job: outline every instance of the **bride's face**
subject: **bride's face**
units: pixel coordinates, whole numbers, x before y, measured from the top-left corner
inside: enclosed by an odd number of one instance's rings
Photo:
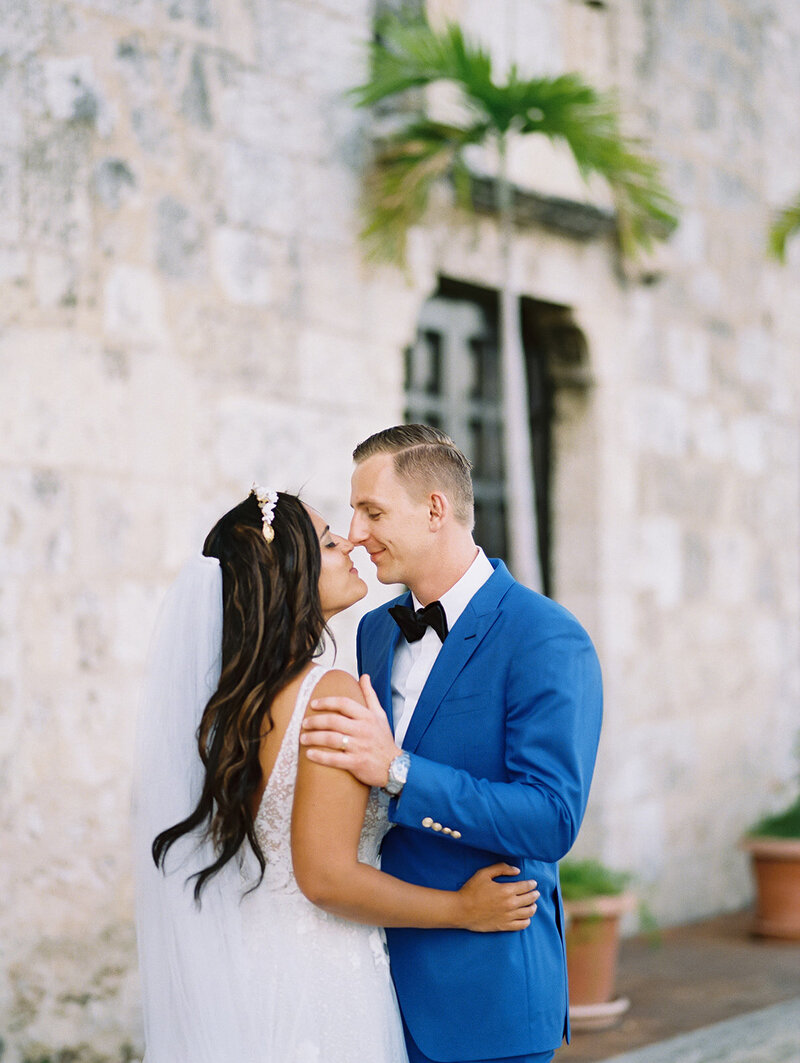
[[[319,590],[322,610],[326,620],[360,600],[366,595],[368,587],[349,558],[354,546],[349,540],[331,532],[330,528],[322,517],[312,509],[306,507],[320,541],[321,563]]]

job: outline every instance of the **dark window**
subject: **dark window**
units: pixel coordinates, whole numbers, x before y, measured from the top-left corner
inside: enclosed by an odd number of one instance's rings
[[[442,278],[438,292],[421,309],[416,342],[406,353],[406,421],[428,423],[449,433],[472,462],[475,499],[475,538],[489,556],[507,558],[507,537],[502,444],[501,378],[498,345],[498,293]],[[544,589],[548,594],[552,585],[551,558],[551,508],[552,426],[555,385],[584,385],[586,376],[586,347],[582,334],[572,321],[569,309],[524,297],[519,304],[527,369],[533,467],[536,483],[537,524]]]

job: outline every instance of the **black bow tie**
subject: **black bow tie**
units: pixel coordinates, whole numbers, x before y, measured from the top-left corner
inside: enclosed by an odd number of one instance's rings
[[[398,625],[407,642],[411,643],[420,640],[425,633],[427,627],[431,627],[443,643],[448,633],[448,626],[445,611],[438,599],[425,607],[415,611],[411,607],[399,605],[390,608],[389,612]]]

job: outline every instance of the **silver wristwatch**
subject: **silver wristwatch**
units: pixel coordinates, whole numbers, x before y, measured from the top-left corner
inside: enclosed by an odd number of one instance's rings
[[[388,780],[386,784],[383,788],[391,797],[395,798],[399,796],[407,780],[410,763],[410,756],[407,752],[403,751],[391,761],[389,768]]]

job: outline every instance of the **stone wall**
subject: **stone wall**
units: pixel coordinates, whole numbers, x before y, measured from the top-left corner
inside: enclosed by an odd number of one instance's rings
[[[2,799],[0,1030],[8,1058],[49,1059],[56,1050],[83,1048],[81,1058],[122,1058],[140,1042],[127,842],[129,773],[137,690],[154,612],[166,584],[218,515],[244,495],[253,479],[304,492],[340,528],[346,528],[350,451],[367,432],[399,419],[402,409],[400,349],[408,334],[397,331],[396,282],[364,277],[355,246],[361,120],[340,96],[361,74],[367,10],[357,3],[121,2],[19,2],[3,5],[0,77],[0,307],[2,541],[0,607],[0,772]],[[341,660],[351,665],[352,619],[340,629]]]
[[[341,96],[361,76],[371,14],[366,0],[9,0],[0,13],[0,543],[0,893],[0,1031],[9,1061],[131,1059],[140,1049],[127,842],[128,789],[136,695],[152,619],[163,588],[218,514],[241,497],[253,479],[304,492],[340,529],[346,526],[350,450],[367,433],[399,419],[403,406],[401,353],[438,273],[490,287],[498,281],[497,233],[491,217],[468,226],[444,204],[412,240],[410,278],[363,266],[356,242],[359,180],[367,150],[366,121]],[[790,4],[712,0],[588,6],[575,0],[504,0],[488,25],[482,3],[434,3],[486,38],[498,60],[549,71],[578,67],[601,84],[619,84],[633,127],[651,138],[683,208],[683,223],[668,248],[634,268],[622,267],[609,240],[577,243],[537,229],[520,233],[513,266],[520,293],[571,306],[589,345],[594,385],[588,396],[561,395],[556,430],[556,593],[590,627],[604,662],[609,706],[597,781],[580,848],[636,872],[658,917],[674,922],[744,903],[750,888],[735,841],[745,823],[785,798],[794,768],[789,749],[798,724],[798,368],[797,247],[785,270],[764,261],[767,212],[800,184],[797,54],[800,20]],[[530,144],[514,155],[516,179],[539,191],[587,195],[564,157]],[[350,665],[354,617],[339,627],[340,661]]]
[[[772,209],[795,193],[800,172],[800,116],[785,104],[800,97],[800,75],[793,57],[800,40],[798,11],[779,4],[708,2],[699,4],[659,3],[641,5],[641,17],[619,5],[619,76],[637,105],[642,130],[657,145],[682,208],[682,224],[661,260],[657,283],[627,289],[622,365],[607,369],[605,405],[617,428],[602,433],[609,482],[619,483],[605,529],[604,637],[613,640],[607,668],[610,703],[597,797],[595,838],[610,861],[637,869],[663,918],[674,921],[741,905],[750,891],[746,862],[734,846],[745,825],[788,800],[798,764],[793,754],[800,722],[800,495],[798,414],[800,410],[800,308],[792,293],[797,281],[797,246],[786,269],[764,261],[764,235]]]

